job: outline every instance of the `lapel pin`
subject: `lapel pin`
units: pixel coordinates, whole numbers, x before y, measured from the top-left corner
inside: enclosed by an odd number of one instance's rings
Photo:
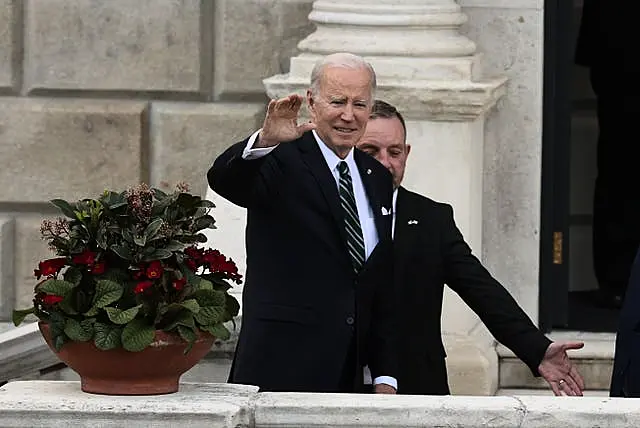
[[[367,169],[366,172],[366,174],[370,175],[372,171],[370,170],[372,169]]]
[[[415,220],[411,219],[413,220],[409,220],[407,224],[409,225],[418,224],[418,222],[419,221]]]
[[[384,207],[382,207],[381,210],[382,215],[385,216],[390,215],[391,213],[391,209],[387,209]]]

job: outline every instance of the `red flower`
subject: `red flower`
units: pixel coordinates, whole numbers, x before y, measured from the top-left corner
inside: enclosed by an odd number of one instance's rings
[[[150,263],[146,270],[146,274],[147,278],[152,279],[156,279],[161,277],[163,272],[163,267],[161,262],[157,260],[150,262]]]
[[[62,296],[54,295],[46,294],[48,295],[43,296],[42,299],[43,304],[47,306],[51,306],[56,304],[60,302],[64,299]]]
[[[94,274],[99,275],[104,273],[106,268],[106,265],[104,261],[100,262],[98,262],[89,268],[89,272],[93,273]]]
[[[88,250],[85,250],[80,254],[73,257],[72,261],[77,264],[89,265],[93,265],[95,262],[96,257],[96,253],[91,251],[87,249]]]
[[[57,275],[62,268],[66,265],[66,258],[58,258],[50,259],[39,262],[38,269],[34,269],[34,275],[39,280],[41,276],[45,276],[49,277]]]
[[[154,285],[152,281],[141,281],[137,283],[137,284],[134,288],[134,290],[133,290],[135,294],[140,294],[144,292]]]
[[[184,263],[185,263],[190,270],[195,272],[198,268],[197,262],[194,260],[190,259],[186,259]]]
[[[185,285],[186,285],[186,278],[182,277],[183,278],[175,279],[173,282],[173,288],[178,291],[179,291],[183,290]]]

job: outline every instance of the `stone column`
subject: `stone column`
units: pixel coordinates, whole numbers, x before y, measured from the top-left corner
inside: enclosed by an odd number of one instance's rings
[[[467,20],[455,0],[317,0],[308,18],[317,25],[317,30],[299,43],[300,54],[290,60],[290,73],[270,77],[264,80],[267,93],[272,99],[296,92],[303,95],[308,86],[311,70],[316,60],[327,54],[346,51],[363,56],[374,66],[378,80],[377,97],[396,105],[407,119],[408,142],[413,146],[407,169],[404,186],[434,199],[453,204],[456,221],[477,256],[481,254],[484,123],[486,116],[506,90],[506,78],[482,76],[481,57],[472,41],[460,34],[459,28]],[[498,362],[493,340],[479,320],[454,293],[447,291],[443,311],[443,327],[452,392],[460,394],[492,395],[497,389]]]

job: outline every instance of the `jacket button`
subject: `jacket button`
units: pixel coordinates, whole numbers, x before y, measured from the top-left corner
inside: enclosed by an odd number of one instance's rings
[[[355,321],[354,318],[355,317],[350,316],[346,318],[346,323],[349,325],[353,325]]]

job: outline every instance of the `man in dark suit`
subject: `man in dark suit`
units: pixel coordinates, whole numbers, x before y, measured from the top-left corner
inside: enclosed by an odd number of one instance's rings
[[[231,202],[248,209],[246,235],[247,267],[243,298],[243,320],[229,382],[258,385],[263,391],[354,392],[362,387],[362,367],[367,364],[373,368],[377,393],[396,393],[395,336],[392,283],[391,214],[392,180],[388,171],[374,159],[353,148],[363,133],[371,110],[376,83],[373,67],[355,55],[341,53],[328,56],[314,67],[306,98],[313,122],[298,125],[297,120],[303,97],[296,95],[270,101],[262,129],[228,149],[216,159],[208,174],[209,186],[217,193]]]
[[[451,206],[437,202],[401,187],[407,159],[411,148],[406,142],[406,129],[403,117],[392,105],[376,100],[364,135],[357,147],[372,155],[391,171],[394,181],[394,264],[400,323],[403,327],[399,339],[398,357],[400,370],[398,376],[399,394],[421,394],[436,395],[449,393],[445,360],[446,355],[441,338],[441,314],[444,284],[452,288],[479,316],[496,338],[515,353],[531,370],[535,376],[543,375],[556,395],[581,395],[584,388],[583,380],[568,358],[566,350],[582,348],[583,344],[578,342],[562,343],[552,342],[539,331],[503,286],[496,281],[472,253],[455,223]]]
[[[625,298],[620,315],[618,331],[617,330],[614,362],[610,390],[610,397],[640,397],[640,313],[638,309],[640,305],[640,248],[636,253],[636,257],[631,269],[631,274]]]

